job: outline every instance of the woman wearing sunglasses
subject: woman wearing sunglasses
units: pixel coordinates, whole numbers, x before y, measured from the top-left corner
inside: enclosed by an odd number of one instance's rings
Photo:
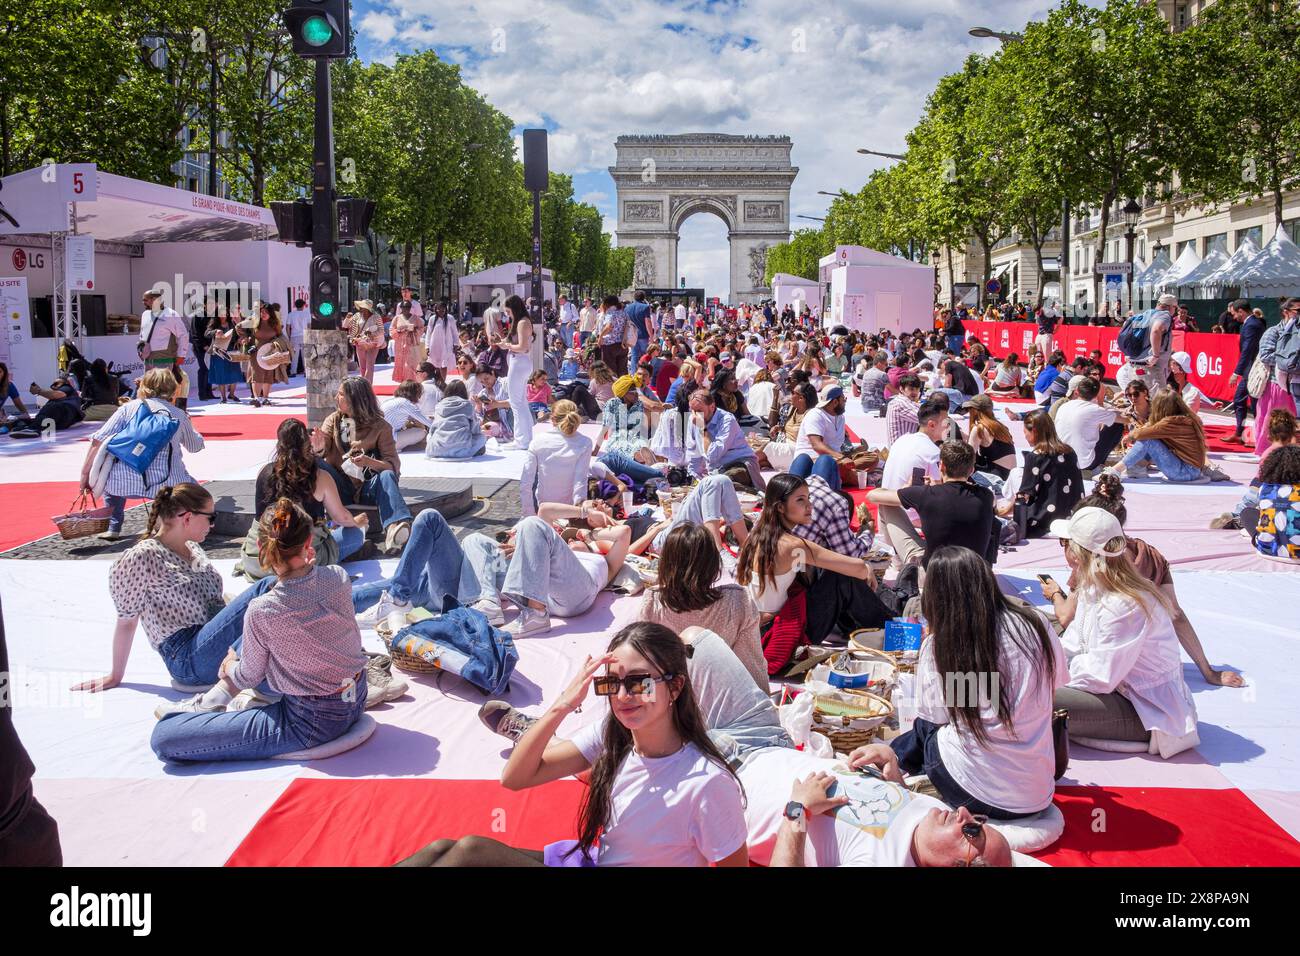
[[[512,790],[523,790],[590,770],[589,789],[579,816],[579,838],[550,845],[543,850],[521,850],[482,836],[436,841],[401,863],[407,866],[747,866],[748,858],[742,788],[726,761],[711,741],[687,672],[687,647],[675,633],[659,624],[638,622],[619,630],[600,659],[587,658],[580,673],[559,698],[519,739],[503,771],[502,784]],[[610,701],[610,715],[581,729],[569,741],[555,736],[566,716],[578,711],[592,691]]]
[[[215,521],[214,502],[209,492],[195,483],[160,488],[150,509],[148,525],[142,539],[111,566],[108,586],[119,618],[114,633],[111,674],[75,685],[74,690],[101,691],[121,684],[137,626],[142,624],[149,643],[161,655],[175,685],[213,685],[218,679],[218,670],[230,647],[239,647],[245,612],[250,601],[276,583],[274,575],[264,578],[227,605],[223,597],[224,581],[200,547]]]

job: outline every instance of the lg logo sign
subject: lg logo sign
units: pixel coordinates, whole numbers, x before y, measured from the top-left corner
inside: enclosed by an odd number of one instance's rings
[[[1209,375],[1214,376],[1218,376],[1222,374],[1222,357],[1216,357],[1212,358],[1206,353],[1202,352],[1198,354],[1196,363],[1198,376],[1203,377]]]
[[[40,252],[36,252],[29,254],[23,249],[19,247],[14,249],[12,256],[12,262],[16,271],[22,271],[29,266],[33,269],[43,269],[45,265],[44,258],[44,254]]]

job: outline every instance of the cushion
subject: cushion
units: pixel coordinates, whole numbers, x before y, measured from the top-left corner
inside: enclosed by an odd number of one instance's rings
[[[366,741],[375,731],[377,723],[373,717],[368,714],[363,714],[347,732],[339,737],[308,749],[281,754],[270,759],[304,761],[328,758],[348,751],[357,747]]]
[[[1051,864],[1027,855],[1023,853],[1012,850],[1012,867],[1050,867]]]
[[[989,821],[988,825],[992,826],[1006,838],[1012,850],[1022,853],[1031,853],[1046,848],[1060,838],[1065,824],[1063,815],[1057,805],[1053,804],[1036,815],[1012,820]]]
[[[1149,753],[1149,742],[1109,740],[1097,738],[1082,737],[1071,734],[1070,739],[1071,744],[1076,744],[1094,749],[1110,752],[1121,753]]]

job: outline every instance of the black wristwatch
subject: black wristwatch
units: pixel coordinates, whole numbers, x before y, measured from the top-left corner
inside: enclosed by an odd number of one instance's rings
[[[798,822],[806,817],[806,808],[803,804],[796,801],[789,801],[784,808],[783,816],[788,820],[794,822]]]

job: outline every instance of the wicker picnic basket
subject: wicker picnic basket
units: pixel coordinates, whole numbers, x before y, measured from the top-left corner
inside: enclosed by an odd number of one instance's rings
[[[837,697],[817,696],[814,702],[812,730],[827,736],[836,752],[847,753],[868,743],[878,735],[881,727],[896,712],[892,703],[875,694],[853,691],[841,691]]]
[[[849,636],[849,650],[856,652],[863,652],[878,655],[892,663],[900,673],[915,673],[916,659],[910,656],[905,659],[902,653],[883,650],[884,630],[879,628],[854,630]]]
[[[386,621],[380,621],[375,628],[376,632],[383,642],[392,660],[393,664],[397,669],[406,673],[417,674],[433,674],[441,670],[438,666],[406,652],[394,646],[393,640],[394,636]]]
[[[82,493],[73,503],[68,514],[53,516],[52,519],[64,540],[75,540],[100,534],[108,530],[112,510],[109,506],[97,506],[93,494]],[[84,504],[89,496],[92,507],[87,509]]]

